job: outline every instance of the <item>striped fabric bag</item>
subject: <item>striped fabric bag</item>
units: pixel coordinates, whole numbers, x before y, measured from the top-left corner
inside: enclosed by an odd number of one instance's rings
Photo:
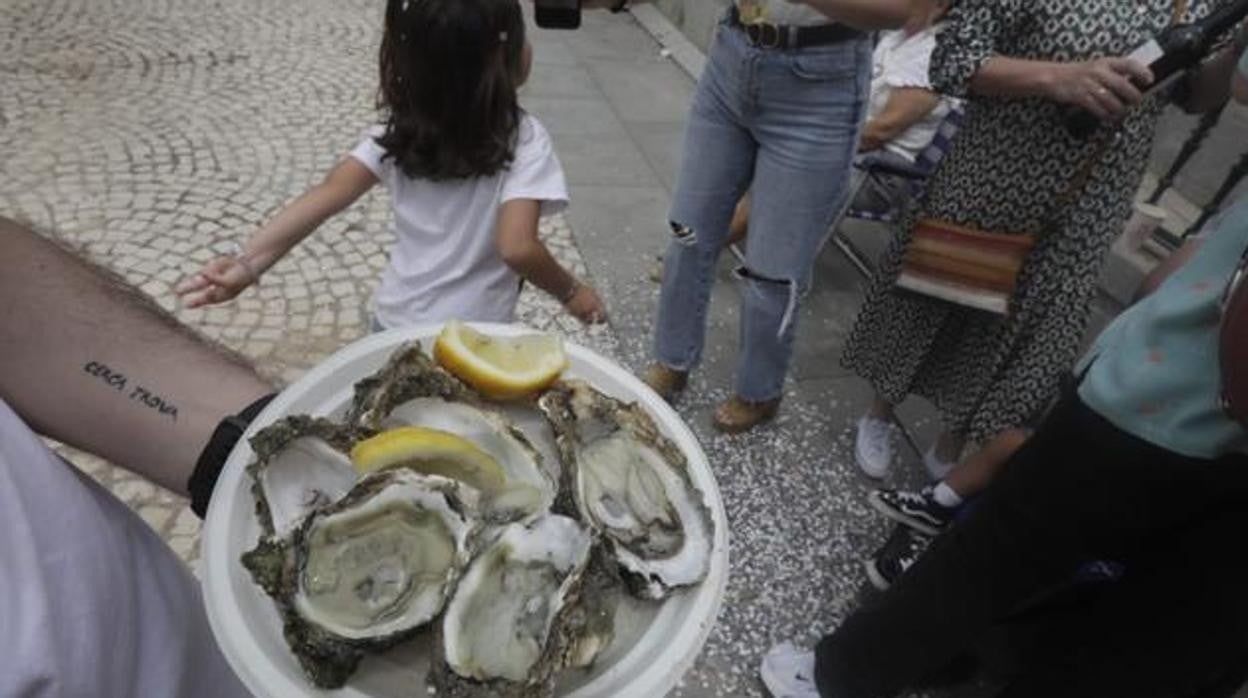
[[[1035,240],[1034,236],[989,233],[926,218],[917,223],[904,255],[902,272],[897,282],[898,287],[958,304],[1003,315],[1008,313],[1010,301],[1016,289],[1019,275]]]
[[[916,223],[903,257],[902,271],[895,285],[899,288],[967,307],[1007,316],[1019,277],[1037,237],[1033,234],[989,232],[934,219],[922,219]],[[1083,166],[1067,188],[1056,200],[1047,227],[1051,227],[1067,206],[1074,205],[1085,190],[1097,165],[1112,144],[1120,139],[1120,132],[1107,130],[1092,149]]]

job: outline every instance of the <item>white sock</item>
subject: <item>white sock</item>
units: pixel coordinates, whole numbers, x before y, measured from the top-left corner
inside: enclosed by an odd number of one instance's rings
[[[955,508],[959,506],[963,503],[963,498],[955,491],[944,482],[942,481],[934,487],[932,495],[936,503],[946,508]]]

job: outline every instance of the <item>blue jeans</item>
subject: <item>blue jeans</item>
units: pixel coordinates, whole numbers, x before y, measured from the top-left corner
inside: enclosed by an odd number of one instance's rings
[[[779,398],[791,358],[797,307],[810,285],[814,262],[847,193],[851,165],[866,104],[872,50],[868,38],[789,51],[753,48],[742,30],[722,22],[693,101],[686,132],[683,160],[670,216],[674,238],[667,253],[655,338],[657,361],[671,368],[688,372],[698,363],[703,349],[707,308],[716,260],[724,247],[734,206],[747,187],[753,190],[745,266],[737,271],[743,284],[736,394],[753,402]]]

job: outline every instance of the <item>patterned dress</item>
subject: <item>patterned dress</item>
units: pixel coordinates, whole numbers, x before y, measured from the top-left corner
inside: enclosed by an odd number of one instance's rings
[[[1039,99],[974,98],[968,102],[967,120],[954,146],[932,178],[925,201],[919,202],[888,251],[848,342],[843,364],[872,383],[881,396],[896,404],[912,393],[929,399],[939,408],[950,431],[980,442],[1005,429],[1026,424],[1050,403],[1078,355],[1105,255],[1127,219],[1151,151],[1153,132],[1165,102],[1156,95],[1131,113],[1096,164],[1082,197],[1062,210],[1055,204],[1090,158],[1097,136],[1082,142],[1066,134],[1059,105]],[[1174,0],[958,0],[939,39],[930,70],[936,90],[963,97],[972,76],[992,55],[1063,62],[1127,54],[1173,22]],[[1034,233],[1039,241],[1027,260],[1008,318],[964,308],[893,288],[914,218],[932,217],[995,232]],[[1213,0],[1192,0],[1188,15],[1199,17],[1220,3]]]

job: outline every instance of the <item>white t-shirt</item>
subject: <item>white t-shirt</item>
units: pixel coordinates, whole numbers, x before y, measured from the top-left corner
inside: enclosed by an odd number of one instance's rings
[[[565,209],[569,199],[564,173],[547,132],[535,118],[526,114],[520,126],[514,160],[509,169],[490,177],[437,182],[406,177],[374,139],[382,133],[380,126],[370,130],[350,155],[371,170],[391,194],[396,242],[373,301],[373,310],[380,325],[390,328],[455,319],[497,322],[512,322],[521,280],[504,262],[496,249],[495,238],[499,207],[508,200],[527,199],[541,201],[541,215],[551,215]]]
[[[135,698],[139,697],[242,698],[250,695],[231,671],[215,643],[206,618],[198,584],[186,567],[143,521],[108,492],[50,451],[5,403],[0,400],[0,696],[28,698]]]
[[[873,56],[873,70],[868,115],[868,121],[882,113],[894,90],[904,88],[932,89],[929,74],[931,55],[936,45],[937,28],[929,28],[908,37],[903,30],[886,31],[881,34]],[[953,102],[950,98],[941,97],[940,104],[922,120],[886,144],[886,149],[911,161],[930,143],[943,119],[947,116]]]
[[[832,23],[828,16],[806,5],[794,3],[789,0],[735,0],[743,23],[765,22],[777,25],[796,26],[813,26]]]

